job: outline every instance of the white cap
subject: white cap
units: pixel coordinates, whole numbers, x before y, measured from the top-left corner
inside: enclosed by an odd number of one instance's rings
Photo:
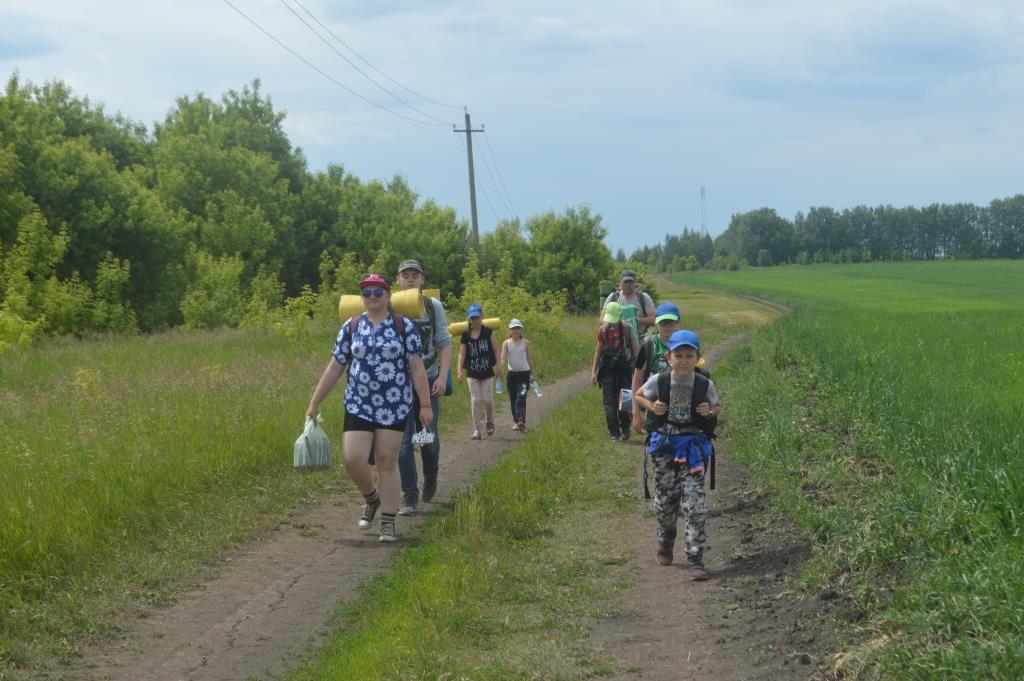
[[[523,328],[523,323],[518,319],[514,318],[509,322],[508,327],[509,329],[514,328]]]

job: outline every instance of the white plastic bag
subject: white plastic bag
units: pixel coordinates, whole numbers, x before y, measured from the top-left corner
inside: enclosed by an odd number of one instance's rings
[[[293,465],[295,469],[310,470],[329,468],[331,464],[331,455],[329,438],[321,426],[323,419],[319,414],[316,420],[306,417],[304,432],[295,441],[293,449]]]

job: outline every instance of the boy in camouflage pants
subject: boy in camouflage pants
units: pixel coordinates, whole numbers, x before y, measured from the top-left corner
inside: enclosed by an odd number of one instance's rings
[[[659,565],[671,565],[677,532],[677,519],[681,505],[685,518],[685,547],[692,581],[703,581],[707,579],[703,558],[706,537],[705,470],[712,454],[709,436],[713,429],[712,421],[722,410],[712,381],[695,371],[700,358],[700,343],[696,334],[688,330],[679,330],[670,335],[666,356],[670,369],[650,377],[632,399],[649,412],[647,428],[651,435],[648,446],[655,472],[655,510],[659,543],[656,559]]]

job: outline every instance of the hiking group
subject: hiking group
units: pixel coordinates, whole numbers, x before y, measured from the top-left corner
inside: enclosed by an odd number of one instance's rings
[[[705,474],[714,454],[711,442],[721,407],[714,384],[700,365],[702,348],[696,332],[678,329],[681,315],[677,306],[667,301],[656,306],[648,294],[637,289],[635,272],[625,269],[620,275],[620,288],[607,297],[602,310],[591,371],[592,383],[601,385],[604,413],[611,442],[629,440],[630,430],[640,434],[647,432],[643,470],[645,491],[647,487],[647,459],[653,463],[655,479],[654,509],[658,544],[655,560],[664,567],[673,563],[678,515],[684,514],[684,543],[692,581],[707,580],[704,560],[706,529]]]
[[[424,295],[421,318],[411,319],[392,310],[390,281],[374,272],[358,282],[365,311],[342,323],[329,361],[311,397],[306,416],[316,420],[322,402],[345,373],[343,459],[347,473],[365,499],[358,527],[369,530],[380,511],[379,541],[396,541],[395,515],[414,515],[420,500],[428,502],[436,495],[441,442],[438,430],[441,396],[451,393],[452,337],[441,302]],[[707,576],[703,561],[706,538],[705,473],[712,461],[714,429],[721,407],[714,384],[701,367],[701,344],[694,331],[678,329],[681,312],[672,302],[655,305],[651,296],[638,288],[635,271],[623,270],[619,288],[604,300],[591,369],[591,382],[601,386],[604,415],[611,442],[619,442],[646,431],[643,482],[647,491],[647,459],[653,463],[655,486],[653,505],[656,518],[657,563],[665,566],[673,564],[678,515],[684,514],[684,543],[691,579],[702,582]],[[493,392],[504,389],[495,367],[505,372],[504,387],[509,395],[514,431],[526,431],[526,400],[534,367],[531,346],[523,336],[523,322],[513,318],[508,325],[509,337],[498,347],[493,320],[484,321],[482,305],[472,303],[460,339],[456,377],[469,385],[475,441],[495,434]],[[404,260],[395,279],[402,290],[422,289],[426,272],[417,260]],[[413,445],[419,444],[423,481],[421,493]]]
[[[396,515],[413,516],[420,501],[429,502],[436,495],[441,443],[438,430],[441,396],[451,394],[452,337],[442,303],[434,297],[423,296],[422,317],[413,320],[392,310],[390,281],[378,273],[371,273],[358,282],[365,311],[342,322],[332,353],[310,399],[305,416],[317,420],[320,405],[347,371],[348,377],[344,391],[343,461],[348,475],[365,499],[358,525],[360,529],[370,529],[380,511],[379,542],[396,541]],[[466,378],[470,391],[475,430],[470,438],[478,440],[495,432],[492,395],[499,352],[492,329],[483,323],[482,305],[473,303],[467,313],[467,330],[462,333],[456,373],[459,380]],[[526,431],[526,397],[534,367],[530,344],[523,336],[523,322],[514,318],[508,324],[510,336],[500,347],[501,368],[507,368],[506,378],[513,417],[512,430]],[[423,288],[426,273],[419,261],[408,259],[400,264],[395,281],[403,291]],[[414,445],[419,444],[423,482],[420,489]]]

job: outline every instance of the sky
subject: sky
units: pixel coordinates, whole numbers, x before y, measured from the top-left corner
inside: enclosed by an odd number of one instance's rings
[[[294,146],[302,148],[312,172],[337,163],[364,181],[402,175],[423,200],[432,199],[469,220],[470,205],[465,133],[464,107],[472,116],[474,153],[480,232],[490,232],[500,220],[586,206],[602,217],[609,247],[628,253],[688,228],[720,234],[735,214],[769,206],[788,219],[813,206],[911,206],[963,202],[980,204],[1024,192],[1024,7],[1020,0],[839,0],[622,1],[495,0],[180,0],[176,2],[0,0],[0,74],[40,84],[59,79],[81,97],[149,127],[165,118],[179,97],[202,94],[215,99],[260,80]]]

